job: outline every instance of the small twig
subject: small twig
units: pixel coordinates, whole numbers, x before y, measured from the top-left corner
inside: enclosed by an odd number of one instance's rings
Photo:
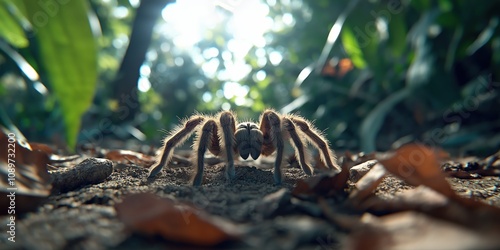
[[[50,157],[51,164],[52,163],[63,163],[72,161],[77,159],[81,157],[80,155],[65,156],[61,157],[57,156],[60,158],[55,158],[53,157],[57,157],[54,155]]]
[[[54,165],[48,164],[47,164],[47,170],[56,170],[60,168],[55,166]]]
[[[205,162],[210,165],[215,165],[220,163],[223,161],[220,158],[212,157],[208,158],[207,159],[206,157]]]
[[[190,166],[192,164],[190,160],[189,159],[179,155],[174,154],[172,157],[172,161],[174,161],[178,163],[178,164]]]

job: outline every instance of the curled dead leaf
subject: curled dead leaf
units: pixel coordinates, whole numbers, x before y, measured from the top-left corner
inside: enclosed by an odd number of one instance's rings
[[[240,233],[237,227],[229,222],[213,216],[185,204],[176,203],[175,201],[163,198],[147,193],[141,194],[134,194],[127,197],[120,203],[115,206],[118,216],[130,230],[139,233],[149,235],[159,235],[168,240],[198,246],[214,246],[227,241],[237,239]]]
[[[349,178],[349,168],[353,165],[352,160],[344,158],[344,159],[341,165],[341,172],[337,174],[333,172],[329,172],[316,175],[297,182],[296,187],[292,190],[292,195],[299,197],[305,198],[309,196],[331,196],[343,192],[347,186],[347,182]]]
[[[394,152],[387,154],[379,154],[376,158],[389,172],[405,181],[409,184],[414,186],[423,185],[427,186],[449,197],[455,197],[456,195],[446,180],[445,175],[442,171],[440,165],[441,160],[448,157],[447,153],[441,150],[433,149],[421,144],[408,144],[401,147]]]
[[[12,201],[13,196],[15,200],[15,212],[19,214],[25,212],[34,210],[41,201],[50,194],[51,186],[50,177],[47,171],[47,165],[49,162],[49,157],[47,153],[36,150],[32,150],[29,144],[23,141],[19,142],[15,136],[2,128],[0,131],[0,190],[0,207],[9,207]],[[0,213],[8,213],[7,209],[0,211]],[[9,198],[7,195],[11,195]]]
[[[347,241],[347,245],[346,249],[497,249],[500,245],[500,241],[495,233],[480,231],[464,227],[448,222],[436,219],[417,212],[402,212],[381,217],[367,216],[363,216],[362,220],[363,224],[351,233]]]
[[[46,144],[40,143],[29,143],[29,144],[31,147],[32,151],[36,151],[37,150],[41,151],[50,156],[53,154],[54,154],[54,152],[53,148]]]
[[[356,190],[350,194],[350,200],[353,205],[358,206],[362,202],[368,197],[373,194],[373,192],[382,181],[386,174],[387,173],[383,166],[378,163],[356,183]]]

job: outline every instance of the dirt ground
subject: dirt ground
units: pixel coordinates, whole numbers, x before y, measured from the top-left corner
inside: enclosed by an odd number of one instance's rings
[[[290,193],[298,181],[307,177],[299,168],[283,168],[284,182],[280,187],[274,184],[272,171],[267,163],[246,162],[236,166],[236,179],[230,182],[226,181],[224,174],[224,163],[205,167],[203,186],[193,188],[189,183],[193,172],[192,167],[181,164],[172,164],[152,180],[147,179],[148,169],[143,166],[132,163],[121,163],[113,162],[113,173],[100,183],[84,186],[72,191],[52,194],[35,211],[23,215],[17,220],[15,244],[2,239],[0,249],[134,249],[138,248],[151,249],[190,249],[199,248],[182,243],[176,243],[159,237],[130,232],[118,217],[114,206],[122,201],[129,194],[150,192],[157,195],[186,203],[217,217],[221,217],[242,228],[247,232],[244,240],[232,241],[217,246],[216,248],[245,249],[343,249],[346,232],[327,220],[316,206],[309,206],[307,201],[295,202],[296,198],[290,198]],[[460,196],[472,197],[494,206],[500,206],[500,184],[499,177],[487,176],[475,179],[448,178],[449,183]],[[385,178],[376,190],[376,195],[385,199],[390,199],[400,192],[414,188],[398,178],[390,176]],[[3,226],[7,223],[7,216],[0,217]],[[269,199],[269,195],[274,193],[278,196],[277,200]],[[85,157],[80,157],[68,164],[75,164]],[[336,203],[335,198],[327,202]]]

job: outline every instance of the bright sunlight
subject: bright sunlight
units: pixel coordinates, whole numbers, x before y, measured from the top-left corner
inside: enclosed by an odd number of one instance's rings
[[[269,16],[269,6],[273,5],[271,0],[266,4],[259,0],[179,0],[175,3],[167,5],[161,13],[165,23],[159,25],[159,31],[166,39],[171,39],[176,48],[181,49],[190,55],[195,63],[199,65],[205,75],[211,79],[216,78],[224,83],[222,95],[228,99],[235,98],[235,104],[239,106],[252,106],[252,100],[247,96],[249,88],[238,83],[250,74],[252,67],[246,62],[245,58],[252,48],[256,48],[259,59],[257,63],[261,67],[265,66],[268,62],[274,65],[279,64],[283,58],[282,54],[277,51],[267,51],[263,49],[270,41],[266,40],[265,33],[272,31],[278,31],[294,24],[293,16],[289,15],[279,20],[275,20]],[[192,48],[205,39],[209,39],[214,37],[218,29],[223,29],[231,36],[224,40],[224,52],[214,47],[200,51]],[[260,72],[258,78],[262,79],[266,77],[265,72]],[[222,106],[225,110],[231,108],[228,103]]]

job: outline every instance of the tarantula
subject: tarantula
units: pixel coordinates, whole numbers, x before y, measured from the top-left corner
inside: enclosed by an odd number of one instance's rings
[[[276,151],[276,159],[274,165],[274,179],[276,184],[280,184],[282,178],[281,169],[285,139],[289,139],[296,152],[296,156],[303,171],[308,175],[312,175],[313,171],[307,160],[308,153],[305,143],[309,142],[318,149],[323,163],[329,168],[339,172],[341,168],[336,164],[334,152],[328,147],[328,142],[316,128],[308,121],[298,115],[282,115],[269,109],[262,113],[259,125],[252,122],[243,122],[237,124],[235,115],[229,111],[223,111],[214,116],[194,115],[185,120],[183,124],[172,131],[165,141],[156,162],[149,168],[149,177],[153,177],[160,172],[162,168],[168,164],[172,157],[174,148],[183,143],[196,130],[197,137],[193,145],[196,156],[197,169],[193,181],[193,186],[201,185],[204,166],[204,156],[207,149],[214,155],[224,157],[227,162],[226,171],[226,178],[231,179],[235,178],[234,155],[239,154],[244,160],[250,156],[254,159],[258,159],[261,154],[267,156]]]

